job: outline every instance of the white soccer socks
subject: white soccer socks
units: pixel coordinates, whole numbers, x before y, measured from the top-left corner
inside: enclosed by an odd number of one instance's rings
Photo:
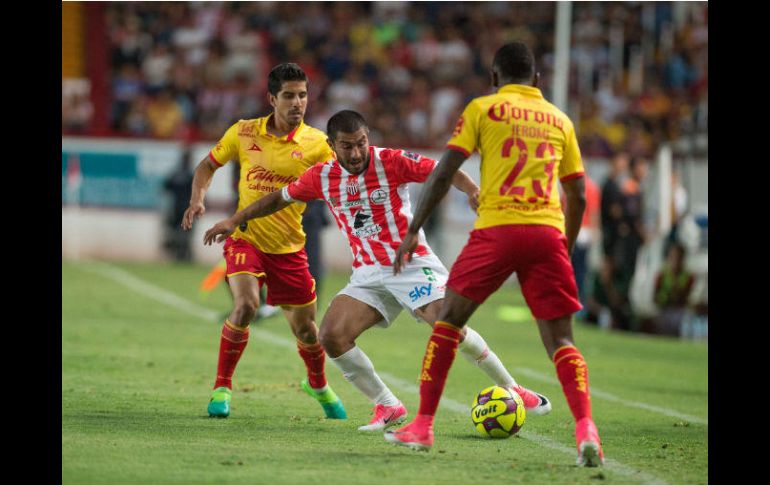
[[[331,360],[342,372],[345,379],[353,385],[366,396],[375,404],[380,404],[386,406],[396,406],[400,402],[377,374],[371,361],[365,353],[355,345],[352,349],[336,358],[331,358]]]
[[[465,359],[476,365],[491,378],[495,384],[505,388],[509,388],[518,384],[504,366],[497,355],[489,348],[483,337],[470,327],[466,326],[466,330],[465,339],[459,344],[458,348]]]

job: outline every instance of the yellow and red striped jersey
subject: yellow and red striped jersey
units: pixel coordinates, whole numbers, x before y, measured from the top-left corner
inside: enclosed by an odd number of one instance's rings
[[[473,99],[466,107],[446,147],[460,151],[468,156],[477,149],[481,156],[480,204],[475,229],[507,224],[532,224],[549,225],[565,232],[565,223],[555,179],[564,181],[583,176],[584,170],[573,124],[566,115],[543,97],[538,88],[508,83],[494,94]]]
[[[311,166],[334,158],[334,154],[327,142],[326,133],[302,123],[286,136],[277,137],[267,132],[267,123],[272,114],[265,117],[247,120],[240,120],[228,129],[209,155],[213,162],[221,166],[232,160],[238,161],[240,165],[239,196],[238,211],[268,194],[277,191],[295,180]],[[302,203],[297,203],[269,216],[250,220],[244,231],[242,225],[233,235],[233,239],[245,239],[254,245],[262,252],[273,254],[284,254],[298,251],[304,247],[305,235],[301,223],[301,218],[306,206]]]

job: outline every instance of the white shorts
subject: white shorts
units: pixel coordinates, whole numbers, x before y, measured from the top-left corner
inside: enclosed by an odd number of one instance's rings
[[[448,276],[448,271],[437,257],[432,253],[426,256],[415,257],[403,268],[400,274],[394,275],[392,266],[366,265],[354,269],[349,284],[338,293],[352,297],[376,309],[384,317],[376,325],[387,328],[405,308],[415,319],[419,320],[414,311],[436,300],[444,298]]]

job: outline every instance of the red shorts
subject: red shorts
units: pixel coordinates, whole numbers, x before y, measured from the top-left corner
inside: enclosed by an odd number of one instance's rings
[[[264,253],[245,240],[228,237],[224,245],[224,255],[227,267],[226,273],[228,277],[240,274],[249,274],[258,278],[260,287],[266,283],[268,287],[266,301],[268,305],[285,306],[303,306],[311,304],[316,300],[315,281],[310,274],[306,252],[304,248],[298,252],[283,254],[272,254]]]
[[[565,235],[555,228],[544,225],[501,225],[472,231],[470,239],[451,268],[447,288],[479,304],[483,303],[491,294],[497,290],[512,273],[516,271],[523,295],[534,317],[540,320],[549,320],[573,314],[582,308],[579,302],[574,273],[568,254]]]

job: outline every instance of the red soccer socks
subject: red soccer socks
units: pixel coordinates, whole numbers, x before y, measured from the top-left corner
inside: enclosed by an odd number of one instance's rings
[[[214,388],[225,387],[232,389],[232,376],[239,360],[248,342],[249,332],[248,326],[244,329],[235,326],[226,319],[222,329],[217,371],[217,376]]]
[[[556,371],[561,384],[569,406],[576,422],[584,418],[592,418],[587,366],[581,354],[577,348],[571,345],[558,348],[553,356],[553,360],[556,367]]]
[[[325,387],[327,383],[324,370],[325,360],[325,353],[320,343],[308,345],[297,340],[297,347],[300,355],[305,363],[307,369],[308,381],[310,385],[313,389],[321,389]]]
[[[442,394],[448,374],[456,354],[461,334],[461,329],[443,321],[437,321],[434,326],[432,334],[429,340],[423,362],[420,378],[420,404],[418,415],[434,416]]]

